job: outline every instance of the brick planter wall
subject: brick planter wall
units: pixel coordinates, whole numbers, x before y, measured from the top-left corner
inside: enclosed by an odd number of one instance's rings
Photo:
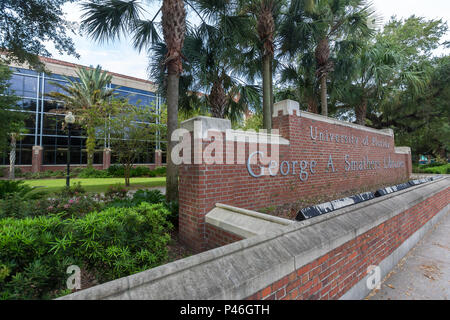
[[[318,300],[338,299],[353,287],[367,275],[367,268],[372,265],[378,265],[392,253],[413,234],[423,226],[449,203],[450,197],[450,187],[429,198],[352,240],[338,247],[312,262],[305,265],[299,269],[254,294],[246,299],[304,300],[309,299]]]
[[[418,241],[445,215],[450,213],[450,178],[447,177],[380,197],[309,220],[292,224],[288,226],[167,264],[77,292],[59,299],[140,299],[163,300],[167,299],[194,300],[287,299],[364,299],[372,290],[366,286],[369,265],[380,266],[380,280],[384,278]],[[210,235],[213,229],[208,226],[206,232]]]
[[[238,241],[243,240],[243,238],[230,232],[228,232],[222,229],[207,223],[206,224],[205,230],[205,234],[207,245],[207,250],[212,249],[230,244]]]
[[[393,130],[377,130],[348,123],[321,116],[298,111],[298,105],[293,110],[286,108],[286,102],[281,102],[273,118],[274,128],[279,130],[280,134],[289,144],[279,144],[279,165],[285,161],[291,163],[290,174],[284,175],[280,172],[275,176],[252,177],[245,164],[226,164],[228,147],[246,150],[245,161],[249,157],[251,146],[247,141],[243,146],[226,140],[223,132],[224,147],[220,152],[224,164],[182,164],[179,171],[179,213],[180,239],[196,251],[203,251],[211,247],[207,242],[205,216],[217,202],[247,209],[255,210],[294,202],[300,199],[315,196],[329,192],[342,192],[383,184],[395,184],[410,177],[412,168],[410,151],[402,149],[395,148]],[[204,150],[212,140],[204,137],[197,141],[201,150],[192,149],[191,159],[193,163],[194,155]],[[361,171],[358,166],[346,171],[352,161],[362,161],[366,156],[371,164],[362,164]],[[391,162],[402,162],[402,166],[395,168],[389,168],[389,158]],[[259,165],[251,165],[253,172],[259,174],[260,170]],[[300,176],[300,165],[308,166]]]

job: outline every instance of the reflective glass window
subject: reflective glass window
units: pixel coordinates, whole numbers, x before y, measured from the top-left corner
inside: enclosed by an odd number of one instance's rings
[[[35,77],[28,76],[24,76],[24,80],[23,95],[25,97],[36,97],[37,93],[37,78]]]

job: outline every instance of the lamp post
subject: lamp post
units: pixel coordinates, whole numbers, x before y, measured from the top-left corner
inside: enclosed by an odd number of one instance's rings
[[[68,127],[68,142],[67,161],[67,169],[66,186],[69,187],[70,187],[70,162],[71,142],[71,126],[75,121],[75,116],[71,113],[73,112],[68,112],[68,113],[65,117],[65,121]]]

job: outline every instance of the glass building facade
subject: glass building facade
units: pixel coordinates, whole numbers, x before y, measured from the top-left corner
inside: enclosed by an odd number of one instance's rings
[[[10,91],[20,98],[18,105],[21,111],[29,115],[26,120],[26,133],[17,144],[16,165],[32,165],[32,146],[43,146],[43,154],[42,165],[66,165],[68,143],[67,130],[62,130],[65,114],[55,112],[55,110],[62,109],[64,104],[53,101],[45,95],[53,91],[62,91],[52,82],[66,83],[62,74],[46,74],[23,68],[11,67],[12,73]],[[113,81],[109,86],[116,89],[117,96],[127,98],[132,103],[152,109],[148,111],[160,113],[160,97],[154,92],[150,91],[150,84],[148,91],[128,86],[114,84],[114,79],[121,76],[113,74]],[[75,127],[71,131],[71,164],[84,166],[87,162],[86,148],[85,144],[86,140],[83,130]],[[163,150],[163,163],[165,163],[166,142],[157,139],[147,141],[148,152],[140,156],[136,163],[141,164],[151,164],[155,162],[155,149]],[[106,137],[97,142],[97,148],[94,158],[94,164],[102,164],[103,158],[103,149],[110,145]],[[6,154],[0,158],[0,165],[9,165],[9,156]],[[118,162],[112,151],[111,164]],[[147,81],[141,80],[140,88],[144,86]],[[126,83],[136,83],[137,79],[132,80]],[[156,122],[160,121],[156,117]]]

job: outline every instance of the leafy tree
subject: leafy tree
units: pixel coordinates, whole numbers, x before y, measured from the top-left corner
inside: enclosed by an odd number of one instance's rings
[[[86,131],[87,135],[86,145],[87,149],[87,163],[88,167],[92,167],[96,143],[96,127],[103,125],[108,113],[103,107],[103,102],[115,95],[114,91],[118,88],[110,89],[106,87],[111,83],[112,76],[106,72],[101,70],[100,65],[94,69],[84,68],[80,68],[75,72],[79,80],[74,80],[68,77],[64,77],[68,84],[63,84],[55,82],[52,83],[59,87],[64,92],[52,92],[47,95],[64,103],[65,111],[71,111],[75,116],[76,122],[80,124]]]
[[[69,23],[63,19],[62,6],[66,3],[73,2],[76,0],[2,0],[0,3],[0,51],[6,55],[0,59],[8,63],[12,61],[20,63],[26,62],[32,67],[37,67],[42,68],[43,66],[39,60],[38,55],[47,56],[51,56],[45,47],[45,42],[51,41],[60,54],[65,53],[78,57],[75,51],[73,42],[68,35],[70,31],[74,32],[74,28]]]
[[[124,167],[125,183],[126,187],[130,185],[130,172],[138,157],[142,154],[148,151],[146,142],[154,138],[159,129],[163,129],[161,126],[154,123],[157,114],[147,112],[149,108],[131,105],[129,102],[117,99],[113,99],[106,104],[112,115],[108,120],[104,134],[110,137],[112,152],[117,156],[118,160]]]
[[[258,131],[263,128],[263,117],[261,112],[257,112],[247,117],[243,125],[238,127],[238,129],[247,130],[253,130]]]
[[[16,131],[18,124],[23,123],[25,117],[25,113],[21,113],[17,107],[17,103],[20,99],[9,89],[10,85],[9,80],[11,79],[12,71],[6,66],[0,64],[0,151],[5,152],[8,148],[8,142],[10,138],[10,134]]]
[[[403,52],[388,44],[381,41],[375,43],[368,43],[360,49],[359,53],[351,57],[347,56],[341,57],[336,64],[336,74],[338,79],[334,84],[334,90],[340,103],[339,108],[354,109],[356,118],[356,123],[362,125],[366,125],[366,116],[369,108],[369,112],[376,110],[377,106],[388,96],[394,94],[399,87],[399,81],[402,81],[413,89],[412,94],[418,95],[422,93],[428,80],[428,76],[426,72],[417,68],[412,68],[406,64],[406,57]]]
[[[389,100],[393,105],[383,107],[383,112],[377,116],[376,114],[371,114],[371,119],[375,127],[379,128],[384,127],[388,127],[393,128],[396,134],[396,142],[402,145],[406,145],[411,146],[413,155],[416,159],[419,154],[432,154],[446,159],[450,148],[450,108],[449,104],[450,98],[450,55],[432,59],[431,78],[421,95],[415,95],[412,88],[408,87],[400,93]]]
[[[445,46],[446,43],[440,43],[442,38],[448,32],[448,25],[441,19],[433,20],[427,20],[424,18],[413,15],[405,19],[398,19],[394,16],[390,20],[383,28],[383,31],[376,36],[377,40],[382,39],[386,42],[401,49],[405,55],[411,58],[410,63],[416,62],[419,60],[425,60],[431,58],[434,50],[441,46]]]
[[[411,146],[414,158],[421,154],[433,154],[444,158],[449,149],[449,95],[449,55],[438,58],[432,58],[434,49],[447,45],[441,42],[442,37],[448,29],[447,24],[440,20],[426,20],[420,17],[412,16],[403,20],[393,17],[376,38],[377,43],[384,43],[401,53],[404,57],[398,65],[391,79],[385,84],[394,88],[389,94],[384,96],[373,109],[368,112],[368,119],[375,128],[384,128],[389,127],[395,130],[397,143]],[[419,84],[412,80],[418,76],[427,80]]]

